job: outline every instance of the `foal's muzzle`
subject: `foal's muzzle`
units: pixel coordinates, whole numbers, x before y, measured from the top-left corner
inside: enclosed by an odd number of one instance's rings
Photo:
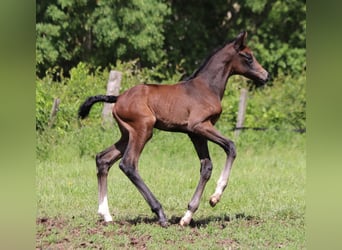
[[[261,77],[254,78],[253,80],[253,84],[257,87],[261,87],[267,83],[270,79],[270,75],[266,70],[265,75],[265,76],[261,78]]]

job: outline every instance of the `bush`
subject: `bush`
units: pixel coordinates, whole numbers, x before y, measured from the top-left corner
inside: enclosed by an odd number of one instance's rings
[[[110,129],[103,127],[101,121],[102,105],[94,105],[90,115],[87,119],[80,121],[77,116],[79,106],[87,97],[100,94],[105,94],[109,70],[97,68],[93,69],[85,63],[80,63],[70,71],[70,78],[63,78],[63,72],[59,72],[60,81],[54,81],[53,77],[59,69],[53,69],[42,79],[37,79],[36,86],[36,119],[37,141],[37,156],[40,160],[49,158],[56,148],[69,147],[71,160],[72,155],[83,156],[94,156],[95,152],[102,150],[104,144],[109,145],[119,138],[119,130],[115,127]],[[249,93],[248,103],[244,127],[280,128],[289,129],[305,129],[305,121],[306,117],[305,110],[306,103],[305,96],[305,88],[306,78],[304,73],[297,77],[281,76],[274,80],[271,85],[260,89],[252,89]],[[229,82],[222,102],[223,112],[217,126],[225,133],[235,127],[241,87],[247,87],[247,81],[242,77],[232,77]],[[163,84],[176,83],[180,77],[179,73],[172,76],[159,75],[155,69],[138,69],[136,60],[126,63],[118,62],[116,70],[123,72],[121,93],[127,89],[142,82],[152,82],[156,77],[164,80]],[[60,98],[60,104],[56,119],[52,124],[49,117],[54,98]]]
[[[281,129],[279,128],[301,130],[305,129],[306,113],[306,91],[305,93],[306,77],[304,73],[296,77],[284,76],[280,76],[271,83],[262,88],[249,91],[248,98],[248,102],[245,117],[244,127],[257,128],[272,128]],[[222,102],[223,106],[223,113],[220,127],[222,122],[228,124],[231,128],[235,127],[238,111],[238,107],[241,87],[247,87],[246,81],[240,77],[238,78],[233,78],[228,87]]]
[[[42,131],[47,128],[49,121],[49,116],[52,106],[54,98],[60,98],[60,103],[57,118],[51,127],[62,132],[66,132],[78,127],[77,113],[79,106],[84,100],[88,96],[96,94],[101,94],[105,93],[108,72],[102,71],[98,68],[94,70],[94,73],[90,73],[90,67],[83,63],[79,63],[77,67],[73,68],[70,72],[70,78],[64,78],[60,72],[61,80],[59,81],[53,81],[56,69],[42,79],[37,79],[36,88],[36,118],[37,130]],[[99,118],[100,114],[96,113],[95,118]]]
[[[300,77],[293,78],[286,76],[280,76],[273,82],[271,86],[268,86],[261,90],[253,92],[250,99],[251,99],[250,104],[247,109],[246,120],[246,126],[255,127],[265,127],[284,128],[300,130],[305,128],[306,113],[305,112],[306,105],[305,92],[305,87],[306,79],[305,75],[298,76]]]

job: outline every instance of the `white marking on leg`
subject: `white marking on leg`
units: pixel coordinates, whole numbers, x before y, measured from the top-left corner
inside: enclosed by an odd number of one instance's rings
[[[226,165],[221,174],[216,187],[215,192],[210,198],[209,204],[213,207],[220,201],[222,194],[225,189],[227,185],[230,173],[231,168],[233,161],[233,159],[228,158],[227,161]]]
[[[215,193],[219,194],[221,196],[223,192],[227,185],[228,179],[224,179],[222,178],[221,180],[221,177],[217,183],[217,185]]]
[[[102,215],[106,223],[107,222],[113,221],[113,220],[110,214],[108,205],[108,201],[107,196],[104,196],[103,200],[101,201],[100,201],[98,210],[98,214]]]
[[[215,193],[211,196],[210,201],[211,206],[215,206],[220,200],[223,192],[227,184],[227,181],[225,181],[220,178],[218,182],[217,181],[217,186],[215,190]]]
[[[189,225],[193,215],[193,214],[194,213],[189,210],[187,210],[187,212],[185,214],[182,218],[180,222],[181,227],[182,226],[186,226]]]

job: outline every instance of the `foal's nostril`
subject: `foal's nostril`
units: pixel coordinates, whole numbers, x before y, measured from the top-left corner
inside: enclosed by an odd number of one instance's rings
[[[268,81],[271,80],[271,76],[270,76],[269,72],[267,72],[267,76],[265,80],[266,83]]]

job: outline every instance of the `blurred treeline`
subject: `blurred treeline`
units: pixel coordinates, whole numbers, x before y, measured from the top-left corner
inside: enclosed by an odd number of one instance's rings
[[[36,72],[38,77],[44,77],[48,69],[57,68],[68,76],[70,70],[80,62],[84,62],[96,68],[100,66],[104,68],[114,66],[120,61],[138,60],[139,68],[153,68],[157,71],[156,78],[167,78],[177,72],[184,74],[190,74],[200,63],[207,54],[216,47],[233,38],[242,30],[248,31],[249,37],[248,45],[252,48],[261,64],[271,72],[274,78],[279,74],[288,74],[295,75],[300,74],[306,69],[306,0],[196,0],[82,0],[37,0],[36,5]]]

